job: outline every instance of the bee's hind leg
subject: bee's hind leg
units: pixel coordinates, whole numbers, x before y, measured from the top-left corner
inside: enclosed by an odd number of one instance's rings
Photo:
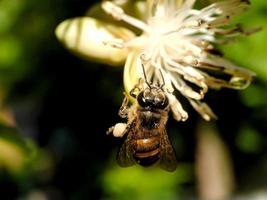
[[[130,128],[132,123],[129,123],[129,120],[128,123],[118,123],[108,129],[106,133],[108,135],[112,134],[115,137],[122,137],[128,132]],[[130,110],[128,106],[129,100],[129,99],[125,93],[124,94],[125,96],[121,106],[118,113],[121,118],[127,118],[128,116],[129,110]]]
[[[127,129],[127,124],[125,123],[116,123],[118,124],[114,124],[116,125],[111,127],[107,130],[106,134],[108,135],[112,134],[115,137],[123,137],[123,136],[127,131],[128,127]]]

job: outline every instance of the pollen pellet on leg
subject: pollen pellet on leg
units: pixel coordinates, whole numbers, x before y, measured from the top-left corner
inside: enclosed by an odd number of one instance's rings
[[[114,126],[113,135],[113,136],[118,137],[123,137],[123,134],[126,128],[127,124],[125,123],[118,123]]]

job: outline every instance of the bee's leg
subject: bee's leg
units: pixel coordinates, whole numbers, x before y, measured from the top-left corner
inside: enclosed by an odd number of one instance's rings
[[[131,89],[130,94],[131,97],[136,98],[138,93],[143,89],[142,83],[143,85],[143,79],[141,78],[139,78],[139,80],[137,84]]]
[[[121,106],[119,110],[119,113],[118,113],[121,118],[126,118],[128,114],[129,109],[128,106],[129,99],[128,98],[126,94],[125,97]]]
[[[128,125],[125,123],[116,123],[118,124],[114,124],[116,125],[111,127],[107,130],[106,134],[108,135],[112,134],[115,137],[123,137],[123,135],[128,131],[128,127],[127,129]]]
[[[114,126],[110,127],[106,132],[106,136],[107,135],[113,134],[114,128],[116,126]]]

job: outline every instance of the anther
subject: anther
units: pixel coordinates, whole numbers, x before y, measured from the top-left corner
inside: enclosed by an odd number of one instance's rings
[[[101,5],[105,12],[111,15],[112,15],[112,17],[119,21],[120,19],[121,21],[122,16],[124,13],[123,9],[122,9],[111,2],[110,1],[106,1],[101,4]]]
[[[142,21],[132,17],[124,13],[123,9],[118,6],[117,6],[113,3],[109,1],[104,1],[101,5],[103,10],[108,14],[112,16],[115,19],[119,21],[123,21],[142,30],[146,32],[148,32],[150,31],[148,26]]]

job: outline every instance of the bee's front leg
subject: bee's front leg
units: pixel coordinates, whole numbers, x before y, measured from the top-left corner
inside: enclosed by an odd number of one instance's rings
[[[119,113],[118,113],[121,118],[126,118],[128,114],[129,109],[128,106],[129,100],[126,94],[125,96],[121,106],[119,110]]]
[[[108,135],[112,134],[115,137],[123,137],[123,136],[127,131],[127,124],[125,123],[116,123],[118,124],[114,124],[116,125],[111,127],[107,130],[106,134]]]

